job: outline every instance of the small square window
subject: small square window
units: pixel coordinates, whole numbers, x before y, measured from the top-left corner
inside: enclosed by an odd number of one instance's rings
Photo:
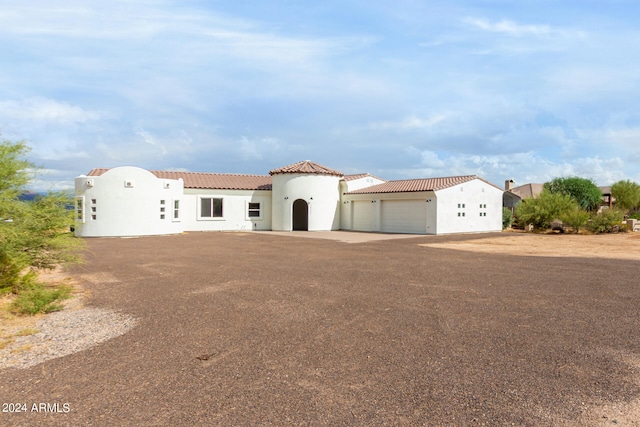
[[[91,199],[92,204],[96,204],[96,199]]]
[[[459,218],[461,215],[461,214],[459,211],[457,215],[458,215]]]
[[[165,212],[165,208],[163,207],[161,207],[160,210],[160,212]]]
[[[98,217],[94,214],[91,215],[92,219],[92,220],[96,220],[97,218]]]
[[[163,214],[161,214],[160,217],[160,219],[165,219],[165,215]]]
[[[160,200],[160,204],[163,205],[165,204],[165,200]]]

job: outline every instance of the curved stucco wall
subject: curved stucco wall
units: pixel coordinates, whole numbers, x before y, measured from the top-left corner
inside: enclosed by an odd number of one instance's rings
[[[75,235],[83,237],[116,236],[132,236],[174,234],[182,232],[180,205],[183,194],[183,180],[160,179],[148,171],[140,168],[127,166],[110,169],[100,176],[82,176],[75,179],[76,212]],[[175,215],[175,201],[178,203],[177,219]]]
[[[341,177],[329,175],[307,174],[295,174],[273,174],[272,179],[272,229],[279,231],[291,231],[293,224],[293,202],[300,198],[308,203],[308,231],[319,231],[338,230],[340,225],[339,212],[340,197],[339,182]]]

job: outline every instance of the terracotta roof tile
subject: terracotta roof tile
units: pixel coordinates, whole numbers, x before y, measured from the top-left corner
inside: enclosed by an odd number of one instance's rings
[[[184,188],[207,189],[257,190],[272,190],[271,176],[263,175],[230,174],[214,173],[188,172],[168,171],[155,171],[151,170],[150,172],[159,178],[170,179],[183,179],[184,183]],[[98,168],[89,172],[88,176],[100,176],[110,169]]]
[[[468,176],[457,176],[437,178],[410,179],[408,180],[395,180],[365,188],[349,192],[346,194],[364,194],[387,193],[409,192],[432,191],[437,191],[479,178],[473,174]]]
[[[300,162],[274,169],[270,171],[270,175],[279,174],[287,174],[292,173],[309,174],[328,175],[332,175],[341,177],[345,175],[338,171],[316,163],[308,160]]]
[[[372,175],[368,173],[362,173],[358,174],[355,174],[345,175],[344,178],[345,181],[350,181],[358,179],[367,177],[371,177],[377,179],[381,181],[385,181],[385,180],[376,176]]]

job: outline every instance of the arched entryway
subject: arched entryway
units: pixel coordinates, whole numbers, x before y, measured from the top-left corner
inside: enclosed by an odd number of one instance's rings
[[[308,231],[308,205],[306,201],[302,199],[296,199],[293,204],[293,225],[292,229],[295,231]]]

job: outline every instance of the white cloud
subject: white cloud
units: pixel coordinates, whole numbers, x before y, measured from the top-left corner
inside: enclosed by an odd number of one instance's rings
[[[20,101],[10,100],[0,101],[0,116],[4,117],[9,119],[34,123],[52,123],[64,125],[75,123],[82,123],[97,120],[101,118],[102,114],[95,111],[88,111],[65,102],[60,102],[42,97],[32,97]]]
[[[624,178],[624,161],[617,157],[604,159],[598,156],[575,158],[570,161],[563,161],[555,162],[532,151],[492,155],[463,154],[444,151],[420,150],[411,147],[409,154],[413,156],[420,155],[420,165],[409,169],[390,170],[385,173],[401,175],[408,178],[423,177],[437,177],[455,175],[478,175],[501,187],[506,179],[514,179],[517,186],[529,183],[543,183],[557,177],[570,176],[579,176],[592,179],[600,185],[607,185]]]
[[[480,30],[496,33],[504,34],[515,37],[531,36],[541,38],[546,38],[557,35],[566,35],[568,31],[555,29],[547,25],[520,24],[510,20],[503,20],[495,22],[491,22],[485,19],[468,17],[462,21]]]
[[[387,121],[373,122],[368,125],[368,128],[372,130],[386,130],[403,131],[419,129],[425,129],[434,127],[440,124],[449,118],[450,114],[439,114],[428,117],[420,117],[413,115],[398,121]]]
[[[281,145],[280,141],[276,138],[266,137],[250,139],[243,136],[240,140],[239,150],[245,160],[262,160],[264,155],[272,153],[280,149]]]

